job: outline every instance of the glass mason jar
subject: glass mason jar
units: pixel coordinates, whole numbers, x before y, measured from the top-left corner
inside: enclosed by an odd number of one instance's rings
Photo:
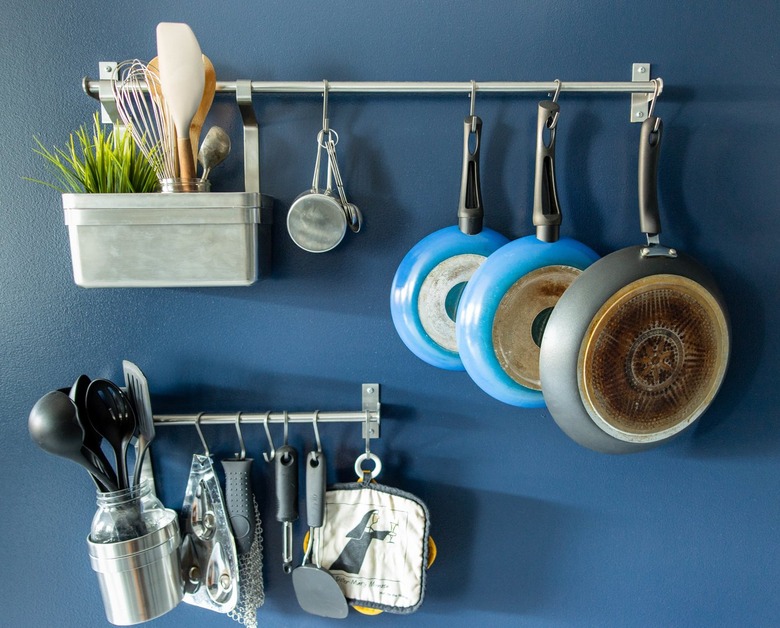
[[[211,188],[211,181],[207,179],[197,178],[170,178],[161,180],[161,192],[166,193],[193,192],[209,192]]]
[[[138,485],[114,492],[97,492],[96,502],[98,507],[92,521],[89,540],[95,543],[113,543],[125,541],[146,535],[158,530],[166,524],[168,520],[164,506],[152,491],[150,484],[145,480]]]

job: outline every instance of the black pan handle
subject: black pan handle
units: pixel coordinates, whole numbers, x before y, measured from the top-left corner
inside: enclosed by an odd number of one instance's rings
[[[536,156],[534,194],[533,223],[536,227],[536,237],[540,240],[546,242],[554,242],[558,240],[562,218],[558,197],[555,170],[555,143],[560,106],[554,101],[541,101],[538,108]],[[549,129],[549,145],[545,140],[545,136]]]
[[[464,143],[463,166],[460,197],[458,212],[458,222],[461,232],[467,235],[474,235],[482,232],[484,212],[482,202],[479,167],[479,157],[481,140],[482,120],[477,116],[467,116],[464,121]],[[475,146],[472,152],[470,147],[472,133],[475,137]]]
[[[638,184],[640,221],[641,231],[649,236],[658,235],[661,231],[658,196],[658,167],[663,126],[661,118],[650,116],[643,123],[641,128],[638,167]]]

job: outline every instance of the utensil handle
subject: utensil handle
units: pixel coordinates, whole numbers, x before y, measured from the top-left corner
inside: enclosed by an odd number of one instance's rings
[[[555,170],[555,144],[557,129],[557,123],[560,107],[555,101],[541,101],[538,107],[535,175],[533,217],[533,223],[536,227],[536,237],[540,240],[546,242],[554,242],[558,240],[562,218],[558,197]],[[545,140],[545,134],[549,128],[549,145]]]
[[[461,232],[467,235],[474,235],[482,232],[484,213],[481,192],[479,165],[479,158],[481,141],[482,121],[478,116],[467,116],[464,121],[464,132],[463,165],[460,196],[458,211],[458,222]],[[470,147],[472,133],[475,138],[474,151]]]
[[[196,178],[196,173],[194,161],[192,155],[192,144],[189,137],[190,136],[177,138],[177,148],[179,161],[180,175],[181,179],[192,179]]]
[[[280,522],[292,522],[298,519],[298,459],[297,450],[289,445],[284,445],[276,449],[275,462],[275,475],[277,510],[276,518]]]
[[[641,231],[650,236],[661,234],[661,228],[658,197],[658,166],[660,153],[663,124],[661,119],[651,115],[642,124],[640,135],[640,142],[638,166],[638,182],[640,223]]]
[[[325,503],[326,471],[326,459],[322,452],[313,451],[308,454],[306,462],[306,497],[307,523],[310,528],[319,528],[324,525]]]
[[[251,484],[251,469],[253,460],[250,458],[242,459],[222,460],[226,481],[226,506],[237,549],[239,555],[247,554],[250,550],[254,538],[255,528],[255,518],[253,492]]]

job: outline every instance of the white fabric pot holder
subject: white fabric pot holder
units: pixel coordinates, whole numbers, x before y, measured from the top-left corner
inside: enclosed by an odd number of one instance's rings
[[[358,483],[333,485],[326,493],[326,515],[322,535],[321,565],[328,570],[339,584],[346,598],[351,605],[395,613],[412,613],[421,605],[424,596],[429,543],[429,514],[426,505],[414,495],[376,483]]]

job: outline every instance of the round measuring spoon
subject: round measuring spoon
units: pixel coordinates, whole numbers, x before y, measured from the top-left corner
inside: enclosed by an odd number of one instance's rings
[[[128,488],[128,476],[126,455],[128,446],[135,433],[137,426],[135,413],[129,400],[120,388],[110,380],[98,379],[91,382],[87,390],[87,408],[89,419],[95,429],[111,446],[115,455],[119,489]]]
[[[76,406],[67,394],[61,391],[52,391],[43,396],[33,407],[28,418],[28,430],[34,442],[48,453],[72,460],[84,468],[109,491],[118,490],[118,485],[94,464],[84,444],[84,431],[78,420]]]

